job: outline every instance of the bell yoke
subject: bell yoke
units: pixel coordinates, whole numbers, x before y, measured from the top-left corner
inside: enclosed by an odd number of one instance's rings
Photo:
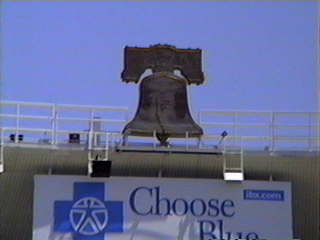
[[[201,49],[179,49],[169,45],[155,45],[148,48],[130,47],[125,47],[124,52],[124,70],[122,73],[122,80],[125,82],[131,82],[138,83],[141,76],[146,69],[152,69],[152,74],[141,80],[140,87],[140,95],[138,107],[134,118],[127,124],[123,130],[124,139],[130,135],[152,137],[155,135],[162,145],[168,145],[167,140],[169,137],[180,138],[188,137],[199,138],[203,135],[203,131],[199,125],[193,120],[189,110],[186,84],[202,84],[204,80],[203,73],[201,69]],[[174,74],[174,70],[180,70],[183,77]]]

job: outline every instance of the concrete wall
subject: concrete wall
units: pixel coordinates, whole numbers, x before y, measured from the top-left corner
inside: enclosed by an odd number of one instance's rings
[[[0,240],[32,240],[33,175],[38,174],[48,174],[51,170],[51,174],[86,175],[87,171],[87,152],[78,150],[53,150],[18,148],[7,147],[4,152],[5,162],[5,173],[0,175]],[[319,226],[320,200],[320,164],[319,155],[308,153],[283,152],[271,155],[267,152],[248,152],[244,154],[245,179],[270,180],[271,174],[274,181],[292,181],[293,193],[293,217],[294,237],[306,240],[320,240]],[[110,158],[113,162],[111,174],[117,176],[147,176],[154,177],[158,176],[160,170],[163,177],[211,178],[222,178],[222,157],[212,155],[153,153],[140,153],[112,152]]]

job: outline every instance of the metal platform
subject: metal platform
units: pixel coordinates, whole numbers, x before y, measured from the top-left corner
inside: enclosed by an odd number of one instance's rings
[[[195,147],[186,149],[185,147],[181,146],[182,147],[174,146],[167,147],[161,146],[155,146],[157,147],[149,146],[122,146],[120,145],[115,147],[115,151],[118,152],[130,152],[151,153],[162,153],[169,154],[167,153],[184,154],[196,154],[217,155],[222,155],[222,150],[216,149],[205,149],[197,148]]]

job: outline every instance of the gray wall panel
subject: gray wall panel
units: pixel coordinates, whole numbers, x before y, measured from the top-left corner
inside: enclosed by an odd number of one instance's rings
[[[50,167],[53,174],[85,175],[87,171],[87,152],[76,150],[52,150],[17,148],[6,147],[5,152],[5,173],[0,175],[0,240],[10,240],[14,239],[25,240],[32,240],[32,220],[33,178],[34,174],[48,174]],[[244,162],[246,179],[269,180],[271,172],[273,180],[280,181],[292,181],[293,196],[294,236],[306,240],[320,239],[319,230],[319,208],[320,190],[319,186],[320,174],[320,161],[318,155],[310,153],[277,153],[272,156],[267,152],[247,152],[244,156]],[[160,169],[163,177],[211,178],[222,178],[222,157],[211,155],[181,154],[129,153],[119,152],[113,152],[110,157],[112,161],[112,175],[119,176],[140,176],[157,177]]]

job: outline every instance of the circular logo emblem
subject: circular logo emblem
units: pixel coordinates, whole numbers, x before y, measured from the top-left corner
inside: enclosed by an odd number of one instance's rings
[[[81,199],[74,203],[70,212],[69,217],[71,224],[75,231],[83,235],[94,235],[102,231],[106,227],[108,220],[108,212],[106,208],[104,203],[98,199],[90,197],[86,197]]]

